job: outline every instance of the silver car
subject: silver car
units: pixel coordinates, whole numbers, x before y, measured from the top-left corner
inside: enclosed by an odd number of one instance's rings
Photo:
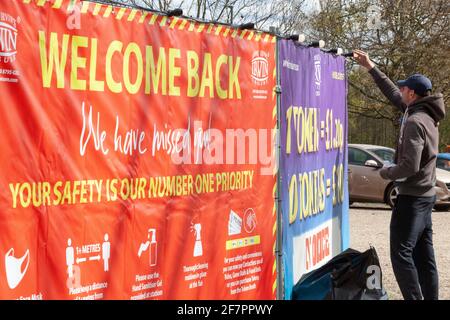
[[[379,171],[384,165],[393,164],[395,149],[375,145],[349,144],[348,151],[348,168],[350,203],[357,202],[383,202],[392,207],[397,196],[398,192],[398,188],[394,186],[393,182],[381,178]],[[435,210],[446,211],[450,209],[450,172],[436,168],[436,177],[437,179],[435,188],[437,198],[435,206]]]

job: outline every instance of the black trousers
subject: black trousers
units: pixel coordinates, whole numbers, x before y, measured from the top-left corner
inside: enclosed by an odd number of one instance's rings
[[[431,214],[435,203],[436,197],[418,197],[403,195],[399,195],[395,206],[392,212],[390,228],[390,246],[391,260],[395,276],[403,296],[405,300],[431,300],[438,299],[438,273],[436,265],[432,237],[432,221]]]

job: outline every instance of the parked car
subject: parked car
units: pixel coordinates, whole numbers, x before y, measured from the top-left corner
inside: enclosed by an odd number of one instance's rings
[[[354,202],[376,202],[385,203],[392,207],[397,196],[398,192],[398,188],[394,185],[392,181],[382,179],[378,172],[384,165],[393,164],[395,149],[375,145],[349,144],[348,153],[348,176],[349,183],[350,205]],[[446,211],[450,209],[450,172],[436,168],[436,176],[437,180],[435,186],[437,198],[435,206],[435,210]]]
[[[450,153],[439,153],[437,157],[437,168],[444,169],[442,170],[450,171]]]

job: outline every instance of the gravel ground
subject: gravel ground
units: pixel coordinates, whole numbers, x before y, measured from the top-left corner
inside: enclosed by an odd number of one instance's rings
[[[366,251],[371,244],[376,250],[379,257],[382,270],[382,281],[390,299],[395,300],[403,299],[392,270],[389,253],[389,227],[391,211],[388,206],[381,204],[372,204],[354,203],[350,208],[350,247],[360,251]],[[439,299],[450,300],[450,212],[433,212],[433,227],[434,235],[433,240],[439,275]]]

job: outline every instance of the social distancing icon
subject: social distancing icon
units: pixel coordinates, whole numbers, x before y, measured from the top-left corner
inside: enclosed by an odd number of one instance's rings
[[[111,256],[111,244],[109,240],[109,236],[106,232],[103,238],[103,242],[101,243],[86,245],[82,245],[79,247],[74,248],[73,243],[71,238],[67,239],[66,256],[66,263],[67,269],[68,279],[74,278],[74,267],[83,264],[95,261],[103,263],[103,271],[108,273],[109,269],[109,264]],[[89,248],[88,250],[85,248]]]

